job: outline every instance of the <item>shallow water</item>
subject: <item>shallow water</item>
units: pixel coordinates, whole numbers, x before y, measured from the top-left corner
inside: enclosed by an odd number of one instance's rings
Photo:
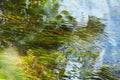
[[[86,0],[62,0],[64,1],[59,3],[61,3],[61,7],[60,7],[59,11],[66,10],[70,12],[72,16],[74,16],[81,26],[82,25],[86,25],[88,20],[88,15],[95,16],[99,18],[104,19],[103,23],[106,25],[105,32],[107,37],[101,36],[96,40],[99,42],[95,43],[98,45],[95,45],[101,47],[101,53],[100,51],[99,56],[94,62],[94,70],[98,69],[103,65],[120,65],[120,31],[120,9],[119,11],[120,5],[120,0]],[[73,42],[75,43],[65,44],[62,46],[68,46],[68,47],[73,49],[77,52],[73,52],[73,56],[72,54],[68,56],[67,55],[68,62],[65,69],[65,75],[69,76],[69,78],[65,78],[65,80],[80,80],[81,75],[82,77],[82,73],[85,77],[84,71],[80,71],[81,67],[82,68],[81,66],[85,64],[80,61],[80,58],[78,61],[78,57],[80,57],[80,53],[79,55],[78,53],[76,57],[74,53],[81,52],[80,49],[81,51],[80,47],[81,47],[85,48],[81,50],[87,49],[93,46],[92,44],[88,44],[83,42],[77,41]],[[86,62],[89,68],[89,64],[87,63],[89,61],[90,64],[89,58],[88,61]],[[63,50],[67,52],[67,49]],[[95,51],[95,49],[91,49],[94,51]],[[83,78],[81,80],[84,80],[84,76]],[[86,69],[87,69],[87,67],[83,68]],[[116,75],[120,75],[120,74],[116,74]],[[84,45],[85,47],[82,46]],[[83,17],[84,15],[84,19]],[[116,68],[115,66],[114,68]]]

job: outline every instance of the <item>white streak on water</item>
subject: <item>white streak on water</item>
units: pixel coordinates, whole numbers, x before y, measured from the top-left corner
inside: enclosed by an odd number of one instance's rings
[[[29,0],[26,0],[26,8],[28,8],[29,4]]]
[[[4,14],[3,13],[1,9],[0,11],[0,15]]]
[[[100,67],[103,63],[103,57],[105,54],[105,49],[103,49],[100,54],[96,61],[96,62],[94,66],[95,71],[96,70],[100,68]]]

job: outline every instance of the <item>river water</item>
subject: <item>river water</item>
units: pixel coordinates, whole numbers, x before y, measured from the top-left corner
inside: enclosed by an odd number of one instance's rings
[[[62,0],[64,1],[60,1],[60,6],[59,11],[66,10],[78,21],[79,25],[87,25],[88,20],[88,16],[94,16],[98,18],[100,18],[104,20],[106,20],[102,22],[106,25],[104,32],[106,33],[106,36],[101,35],[96,39],[98,40],[94,40],[93,43],[89,43],[83,40],[79,40],[78,41],[77,36],[73,35],[74,38],[77,38],[72,42],[67,42],[62,46],[58,49],[61,51],[63,51],[64,54],[65,52],[65,56],[67,59],[68,60],[66,65],[64,75],[68,77],[63,77],[62,80],[85,80],[86,78],[91,80],[95,80],[97,79],[93,79],[89,76],[88,75],[89,73],[93,73],[97,71],[102,65],[106,65],[113,66],[112,68],[116,68],[116,64],[118,66],[116,70],[120,70],[120,8],[120,0]],[[98,50],[100,53],[96,60],[93,56],[89,55],[90,53],[89,51],[93,52],[91,53],[96,53]],[[29,1],[31,0],[26,0],[26,8],[30,7],[29,6]],[[118,79],[119,80],[120,78],[120,74],[115,74],[115,75]],[[99,80],[108,80],[110,79],[99,78]],[[0,14],[1,16],[2,12],[0,9]],[[23,11],[26,13],[24,10]],[[87,51],[89,52],[86,52]]]
[[[65,10],[69,11],[70,14],[77,20],[80,25],[86,25],[88,20],[88,15],[92,16],[96,16],[97,17],[106,20],[102,22],[106,25],[104,32],[105,31],[107,38],[102,37],[104,36],[99,37],[99,38],[96,43],[97,43],[96,47],[97,46],[101,48],[100,51],[98,58],[96,59],[93,68],[94,66],[94,70],[93,71],[100,68],[100,66],[105,65],[109,65],[113,64],[116,65],[120,65],[120,8],[120,0],[63,0],[60,5],[60,7],[59,11]],[[82,58],[80,58],[80,55],[70,54],[72,55],[67,56],[68,61],[65,70],[65,75],[69,76],[68,78],[64,78],[64,80],[84,80],[84,76],[87,75],[83,73],[85,73],[87,69],[90,69],[90,66],[87,64],[86,67],[84,67],[84,71],[82,71],[80,70],[85,63],[83,63],[81,62]],[[81,51],[79,50],[84,50],[82,51],[83,53],[85,48],[86,49],[92,49],[90,48],[94,46],[93,45],[83,41],[78,40],[73,43],[66,43],[59,49],[62,50],[64,52],[66,52],[71,48],[75,50],[76,51],[72,53],[76,53]],[[88,59],[89,63],[93,61],[92,59]],[[91,50],[94,52],[97,48],[97,47]],[[88,63],[88,62],[87,61],[85,62]],[[118,77],[119,78],[120,80],[120,77]],[[84,15],[84,19],[83,17]],[[67,49],[66,47],[67,45]],[[82,47],[83,49],[81,49]],[[79,57],[79,61],[78,59]],[[82,79],[81,77],[82,75]],[[88,68],[87,66],[88,65]]]

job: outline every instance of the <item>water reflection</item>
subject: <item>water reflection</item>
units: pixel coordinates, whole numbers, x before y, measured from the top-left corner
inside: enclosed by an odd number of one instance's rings
[[[106,36],[100,35],[95,39],[91,39],[94,41],[90,43],[88,43],[84,41],[74,40],[76,41],[68,44],[64,44],[63,46],[64,50],[62,50],[67,55],[68,62],[66,66],[66,70],[65,75],[69,76],[73,76],[74,77],[64,79],[67,80],[80,80],[77,78],[82,76],[82,80],[84,80],[85,75],[86,76],[90,76],[92,74],[88,73],[91,71],[94,72],[94,69],[98,69],[105,65],[110,66],[112,65],[112,69],[115,68],[117,69],[114,71],[111,72],[111,74],[116,74],[112,76],[117,78],[106,77],[104,78],[103,76],[103,79],[114,79],[116,80],[120,74],[114,72],[117,70],[119,70],[120,56],[119,54],[120,50],[120,29],[120,10],[119,12],[120,3],[119,5],[120,0],[99,0],[101,1],[95,0],[75,0],[77,1],[71,0],[64,0],[61,3],[60,11],[64,9],[69,11],[76,19],[80,24],[86,24],[87,26],[88,18],[89,20],[88,15],[95,16],[102,19],[107,20],[102,23],[106,24],[106,27],[104,31],[106,34]],[[90,55],[86,53],[86,51],[90,51],[92,53],[98,53],[99,56],[96,58],[94,58]],[[78,54],[82,52],[83,54],[84,52],[84,57],[82,54]],[[81,15],[85,17],[84,18],[82,17],[81,16]],[[68,57],[68,54],[72,54],[70,55]],[[93,59],[89,59],[89,57],[91,58]],[[93,42],[97,41],[96,42],[96,43]],[[67,48],[64,47],[67,46]],[[84,61],[85,60],[87,61]],[[90,69],[87,69],[88,68]]]

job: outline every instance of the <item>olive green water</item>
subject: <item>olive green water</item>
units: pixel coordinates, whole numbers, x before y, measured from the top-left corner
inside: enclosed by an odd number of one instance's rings
[[[118,0],[103,0],[99,1],[95,0],[55,0],[1,0],[0,3],[0,80],[120,80],[120,67],[119,63],[120,57],[119,53],[120,51],[120,42],[119,38],[120,38],[119,28],[120,12],[119,13],[120,1]]]

